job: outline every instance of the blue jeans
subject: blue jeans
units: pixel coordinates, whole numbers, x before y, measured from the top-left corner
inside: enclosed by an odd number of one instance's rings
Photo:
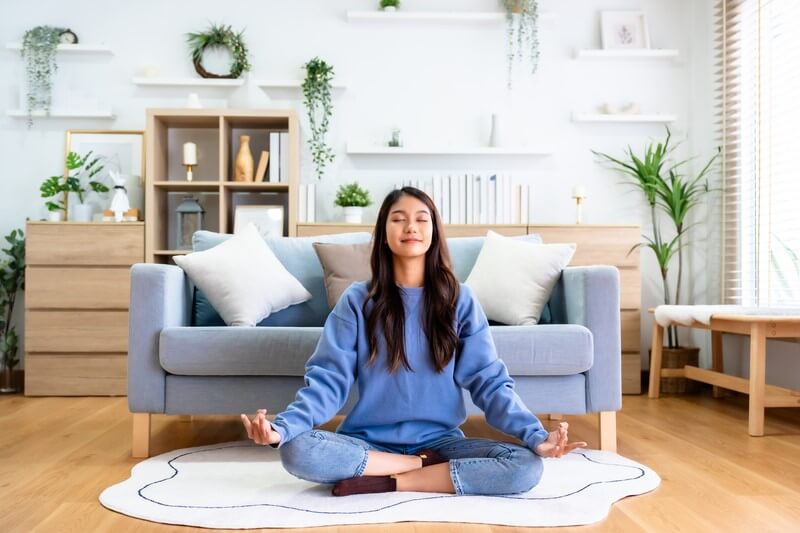
[[[388,446],[374,444],[351,436],[319,430],[311,430],[298,436],[279,448],[282,464],[287,471],[298,478],[318,483],[334,483],[340,480],[362,476],[367,464],[369,450],[403,454],[415,454],[422,449],[430,448],[449,461],[451,479],[456,493],[460,495],[487,495],[525,493],[539,483],[543,468],[542,459],[527,448],[513,444],[485,439],[477,439],[460,436],[446,436],[415,446]]]

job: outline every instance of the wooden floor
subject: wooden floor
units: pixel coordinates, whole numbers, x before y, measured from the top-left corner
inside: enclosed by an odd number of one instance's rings
[[[662,478],[662,485],[650,494],[624,499],[613,506],[606,521],[585,527],[551,529],[560,533],[575,531],[800,531],[800,414],[798,410],[768,409],[765,438],[747,437],[747,410],[742,398],[715,400],[704,394],[648,400],[646,396],[625,396],[618,418],[619,453],[653,468]],[[145,522],[106,510],[97,501],[99,493],[106,487],[126,478],[136,461],[130,458],[131,419],[124,398],[33,398],[0,396],[0,532],[58,531],[63,532],[188,531],[192,529]],[[153,419],[153,453],[245,438],[238,419],[231,417],[196,417],[190,420],[159,416]],[[320,532],[354,531],[417,532],[516,532],[526,528],[465,524],[402,523],[385,525],[317,528]],[[595,448],[595,417],[569,417],[572,438],[586,440]],[[470,419],[464,430],[472,436],[497,436],[479,419]]]

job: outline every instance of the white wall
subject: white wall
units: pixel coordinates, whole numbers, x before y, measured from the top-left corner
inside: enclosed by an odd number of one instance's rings
[[[115,55],[86,58],[60,57],[55,106],[95,99],[114,108],[116,120],[38,120],[29,130],[24,120],[0,115],[0,151],[5,171],[0,174],[0,234],[24,225],[25,217],[38,218],[45,214],[37,191],[42,179],[61,170],[66,128],[143,129],[146,107],[183,106],[188,89],[140,88],[130,82],[146,64],[159,68],[163,76],[193,76],[183,34],[204,28],[210,20],[242,28],[252,55],[252,78],[300,78],[302,63],[317,55],[332,63],[348,89],[334,93],[334,114],[328,140],[338,156],[319,185],[317,220],[337,220],[341,215],[332,204],[332,194],[341,182],[357,180],[369,188],[377,204],[402,177],[429,177],[433,172],[484,170],[512,171],[533,185],[535,192],[531,221],[535,223],[573,223],[574,208],[569,192],[574,184],[585,184],[589,197],[583,212],[585,223],[648,223],[639,194],[620,184],[621,176],[599,166],[589,150],[593,149],[619,155],[629,143],[639,152],[648,139],[663,137],[663,126],[643,124],[581,124],[570,121],[571,111],[591,111],[605,101],[617,104],[637,100],[645,111],[677,113],[679,120],[670,127],[677,138],[685,140],[678,155],[699,154],[698,163],[714,151],[711,0],[541,0],[542,10],[556,16],[540,23],[541,63],[536,77],[521,77],[510,95],[506,90],[505,24],[388,24],[347,22],[346,11],[372,9],[377,0],[279,2],[272,0],[221,2],[194,0],[118,2],[112,5],[82,0],[44,0],[0,18],[2,42],[20,41],[25,30],[43,23],[71,27],[84,43],[106,43]],[[482,144],[488,140],[491,110],[506,109],[516,118],[520,142],[550,143],[555,151],[551,157],[383,157],[347,156],[344,151],[346,140],[370,142],[387,138],[393,125],[401,127],[405,143],[451,141],[456,144]],[[652,47],[679,48],[679,60],[574,60],[575,49],[600,47],[599,11],[605,9],[643,9],[648,18]],[[701,215],[697,243],[690,258],[687,293],[700,303],[717,294],[717,223],[707,224]],[[201,99],[210,104],[231,97],[231,106],[292,107],[304,116],[301,91],[265,92],[248,85],[236,91],[199,89]],[[0,108],[19,108],[23,68],[17,52],[2,50],[0,54]],[[404,0],[403,9],[496,11],[501,3],[493,0]],[[660,302],[660,279],[650,253],[643,252],[643,310]],[[301,181],[315,181],[313,166],[305,149],[301,164]],[[643,313],[642,344],[649,345],[649,318]],[[367,221],[373,221],[378,204],[367,210]],[[695,340],[706,348],[704,337]]]

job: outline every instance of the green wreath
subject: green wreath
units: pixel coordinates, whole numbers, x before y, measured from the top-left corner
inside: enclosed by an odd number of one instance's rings
[[[243,72],[250,70],[251,66],[249,62],[247,48],[242,37],[243,32],[235,33],[230,26],[212,24],[205,32],[188,33],[188,43],[191,48],[192,59],[196,71],[202,78],[213,78],[236,79],[240,77]],[[202,64],[204,52],[207,47],[224,47],[229,49],[233,57],[230,73],[225,75],[214,74],[206,71]]]

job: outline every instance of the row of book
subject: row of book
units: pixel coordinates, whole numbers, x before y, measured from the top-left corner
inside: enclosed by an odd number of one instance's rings
[[[316,222],[315,209],[316,183],[301,183],[299,186],[299,199],[298,222]]]
[[[530,220],[531,193],[529,185],[518,181],[512,174],[504,173],[482,174],[470,173],[435,175],[431,178],[407,179],[395,185],[395,190],[407,186],[411,186],[422,190],[432,199],[440,214],[443,224],[527,224]]]
[[[280,183],[289,181],[289,137],[288,132],[278,132],[274,131],[269,133],[269,139],[268,172],[265,178],[263,172],[259,178],[257,171],[256,181],[267,181],[271,183]]]

